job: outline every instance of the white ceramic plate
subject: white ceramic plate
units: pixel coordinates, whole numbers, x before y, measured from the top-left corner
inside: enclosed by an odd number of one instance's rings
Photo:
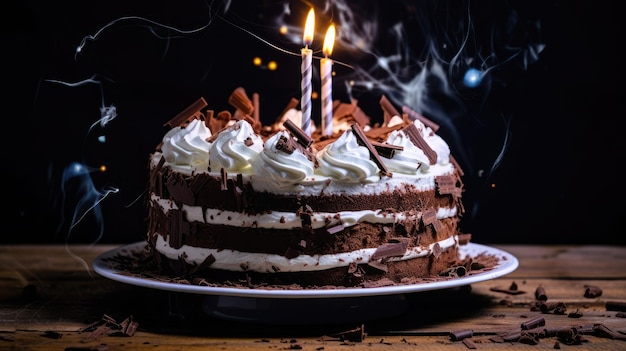
[[[113,264],[109,263],[108,259],[120,254],[143,250],[147,246],[145,242],[132,243],[106,252],[97,257],[93,264],[94,271],[107,278],[124,283],[137,286],[174,292],[238,297],[292,299],[300,299],[362,297],[403,294],[457,287],[468,285],[501,277],[514,271],[519,265],[518,259],[506,251],[484,245],[473,243],[460,246],[461,257],[475,257],[482,253],[494,255],[499,258],[498,264],[490,270],[461,277],[439,281],[425,282],[416,284],[366,288],[313,289],[293,290],[272,290],[226,287],[212,287],[156,281],[152,279],[132,276],[115,269]]]

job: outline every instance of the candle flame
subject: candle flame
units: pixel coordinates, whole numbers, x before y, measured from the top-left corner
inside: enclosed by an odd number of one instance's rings
[[[327,31],[323,45],[323,52],[326,57],[330,56],[332,54],[335,38],[335,27],[332,23],[328,28]]]
[[[315,20],[314,15],[314,10],[315,9],[311,8],[307,16],[304,33],[303,37],[303,41],[306,46],[310,45],[312,43],[314,35],[314,24]]]

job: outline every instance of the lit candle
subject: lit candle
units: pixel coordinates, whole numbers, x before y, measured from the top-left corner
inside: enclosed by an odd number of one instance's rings
[[[311,104],[312,86],[311,82],[312,76],[312,50],[307,47],[312,43],[314,34],[314,10],[312,9],[308,12],[303,38],[305,46],[301,51],[302,60],[301,69],[302,78],[301,83],[301,103],[302,121],[301,128],[309,137],[311,134]]]
[[[331,24],[328,29],[324,40],[323,49],[324,57],[321,61],[321,69],[320,69],[322,81],[321,93],[322,101],[322,111],[323,135],[330,136],[333,134],[333,127],[332,122],[333,114],[332,91],[332,69],[333,61],[328,58],[331,54],[333,49],[335,37],[335,27]]]

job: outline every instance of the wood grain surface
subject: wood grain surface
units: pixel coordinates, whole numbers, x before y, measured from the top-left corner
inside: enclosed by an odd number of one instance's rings
[[[295,321],[287,323],[262,323],[224,319],[203,313],[204,295],[175,293],[124,284],[101,277],[90,268],[95,256],[118,247],[114,245],[7,245],[0,248],[0,350],[253,350],[257,349],[272,350],[462,350],[475,348],[481,350],[553,350],[557,348],[577,350],[626,350],[626,312],[612,309],[614,304],[626,303],[626,246],[570,246],[494,245],[516,256],[520,262],[519,268],[506,276],[461,287],[408,294],[404,296],[406,305],[399,314],[382,318],[335,322],[340,317],[329,313],[328,321],[307,322],[307,316],[294,311]],[[560,304],[566,309],[561,313],[541,310],[534,291],[540,286],[544,289],[549,303]],[[601,296],[585,297],[585,292],[592,285],[601,291]],[[540,320],[539,328],[526,332],[521,325]],[[471,331],[471,337],[456,340],[461,331]],[[523,334],[523,338],[515,338],[515,332]]]

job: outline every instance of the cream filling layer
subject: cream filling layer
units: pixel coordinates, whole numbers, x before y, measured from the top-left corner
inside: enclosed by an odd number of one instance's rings
[[[298,213],[274,211],[267,213],[252,215],[239,212],[210,209],[203,210],[200,206],[193,206],[183,205],[181,210],[184,212],[185,218],[188,222],[197,222],[215,225],[226,225],[245,228],[249,227],[275,229],[289,229],[301,226],[302,221]],[[406,221],[417,221],[422,217],[422,212],[411,215],[404,213],[392,213],[380,210],[362,210],[360,211],[345,211],[329,213],[323,212],[316,212],[311,215],[312,228],[317,229],[341,224],[346,227],[355,225],[361,222],[391,224]],[[151,193],[151,201],[158,203],[164,214],[173,209],[179,209],[177,205],[172,201],[161,198]],[[437,209],[437,219],[451,218],[457,215],[457,206]]]
[[[181,259],[191,264],[199,265],[211,255],[215,260],[210,267],[214,269],[219,269],[238,272],[251,271],[265,273],[317,271],[346,266],[352,263],[362,264],[370,262],[377,248],[367,248],[339,254],[317,255],[301,255],[290,259],[280,255],[274,254],[252,253],[226,249],[213,249],[201,248],[184,245],[177,249],[170,246],[169,242],[155,232],[157,238],[155,246],[158,251],[170,259],[177,260]],[[386,261],[395,261],[408,260],[431,255],[433,251],[433,246],[438,245],[444,251],[456,245],[458,237],[455,236],[424,247],[420,246],[408,248],[403,256],[386,258]],[[381,262],[382,258],[374,261]]]
[[[295,183],[278,183],[266,177],[253,174],[242,174],[243,182],[251,184],[255,191],[261,192],[280,193],[286,195],[319,196],[326,194],[357,195],[374,195],[398,189],[402,189],[408,185],[414,186],[416,191],[424,191],[436,189],[435,180],[437,176],[454,174],[454,167],[452,163],[430,165],[427,172],[418,172],[414,174],[406,174],[394,172],[392,177],[371,176],[361,181],[341,181],[334,178],[316,174]],[[205,173],[215,177],[221,177],[220,172],[207,172],[188,165],[177,165],[166,162],[164,167],[169,167],[174,171],[186,175]],[[156,167],[161,157],[161,153],[155,152],[151,158],[151,168]],[[229,178],[236,179],[237,173],[228,173]]]

